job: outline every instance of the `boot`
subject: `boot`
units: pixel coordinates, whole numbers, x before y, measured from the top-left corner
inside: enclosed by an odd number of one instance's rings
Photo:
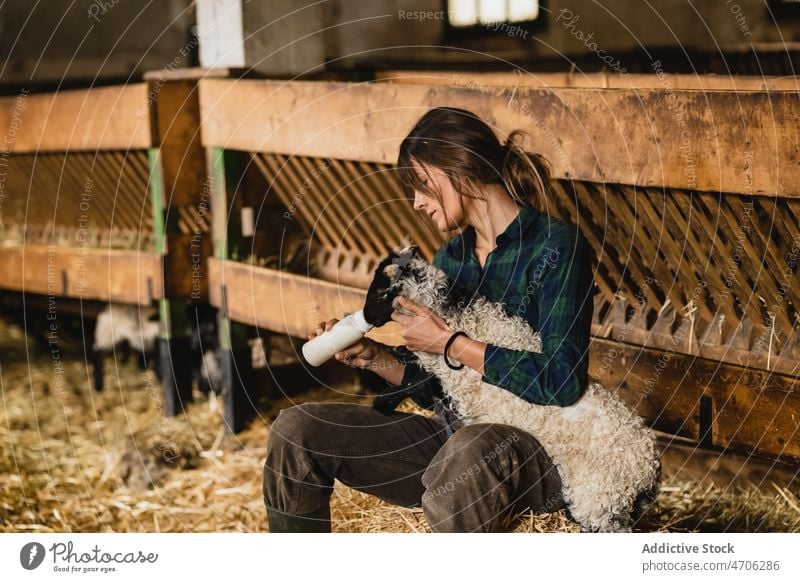
[[[309,514],[300,515],[286,514],[266,505],[269,531],[273,533],[331,533],[330,510],[329,504]]]

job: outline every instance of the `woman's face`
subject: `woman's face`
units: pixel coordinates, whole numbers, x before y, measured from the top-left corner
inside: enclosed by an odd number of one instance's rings
[[[412,167],[423,183],[427,183],[427,187],[434,191],[439,192],[442,198],[442,205],[438,202],[436,198],[415,190],[413,207],[416,211],[427,214],[436,225],[439,230],[443,232],[458,228],[464,223],[464,211],[461,195],[456,191],[447,175],[442,170],[429,166],[427,174],[416,161],[412,161]]]

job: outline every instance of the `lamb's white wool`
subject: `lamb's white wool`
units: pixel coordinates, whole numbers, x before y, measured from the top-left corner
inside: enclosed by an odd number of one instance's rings
[[[534,405],[500,387],[483,382],[479,373],[467,367],[454,371],[445,364],[442,356],[423,352],[416,352],[422,366],[440,379],[443,388],[467,423],[503,423],[522,429],[534,436],[553,459],[562,480],[564,498],[572,516],[584,529],[592,531],[629,531],[634,517],[644,503],[654,499],[660,480],[660,463],[653,432],[644,424],[641,418],[615,395],[592,381],[577,402],[569,407]],[[508,315],[502,305],[476,295],[466,307],[457,307],[447,298],[448,280],[441,270],[416,256],[406,272],[390,271],[400,285],[401,294],[433,309],[454,329],[466,331],[471,338],[507,348],[541,352],[541,338],[522,317]]]
[[[216,388],[221,386],[223,381],[223,373],[219,359],[215,351],[210,349],[204,351],[202,355],[201,373],[205,381],[209,387]]]
[[[111,351],[115,345],[127,340],[132,349],[142,352],[148,352],[154,349],[160,326],[159,321],[150,321],[157,313],[154,308],[112,303],[98,315],[95,328],[94,351]]]

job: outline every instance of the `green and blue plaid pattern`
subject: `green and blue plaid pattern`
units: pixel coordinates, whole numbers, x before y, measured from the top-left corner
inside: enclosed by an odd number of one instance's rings
[[[509,349],[490,344],[485,349],[483,381],[506,389],[530,403],[566,406],[576,401],[587,387],[589,348],[594,292],[591,248],[577,228],[538,211],[527,201],[515,219],[496,239],[496,248],[490,252],[482,269],[475,254],[475,229],[470,225],[450,239],[436,252],[433,263],[472,293],[480,293],[490,301],[504,303],[507,313],[521,316],[542,335],[542,353]],[[404,356],[406,363],[403,386],[431,382],[430,374]],[[419,403],[429,405],[429,398],[414,399]],[[402,348],[398,353],[406,356],[411,353]]]

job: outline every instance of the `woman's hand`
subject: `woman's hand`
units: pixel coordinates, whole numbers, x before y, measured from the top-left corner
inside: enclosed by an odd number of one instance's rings
[[[347,348],[335,354],[335,358],[348,366],[372,370],[388,381],[399,385],[405,366],[392,354],[368,338],[365,337]],[[310,340],[324,332],[330,330],[339,320],[334,318],[322,323],[318,324],[315,330],[309,332],[308,339]]]
[[[435,354],[442,354],[446,343],[454,331],[447,324],[444,320],[429,308],[415,302],[407,297],[399,296],[394,303],[395,309],[391,318],[402,326],[401,334],[406,347],[412,351],[422,351]],[[397,311],[397,307],[402,307],[414,315],[406,315]]]
[[[345,349],[335,354],[335,358],[349,366],[354,367],[378,371],[377,370],[383,368],[389,363],[388,360],[390,358],[396,362],[397,360],[376,344],[370,338],[362,338],[362,339]]]
[[[308,339],[310,340],[320,335],[324,332],[329,330],[340,320],[333,318],[326,322],[322,322],[317,324],[316,328],[308,333]]]

